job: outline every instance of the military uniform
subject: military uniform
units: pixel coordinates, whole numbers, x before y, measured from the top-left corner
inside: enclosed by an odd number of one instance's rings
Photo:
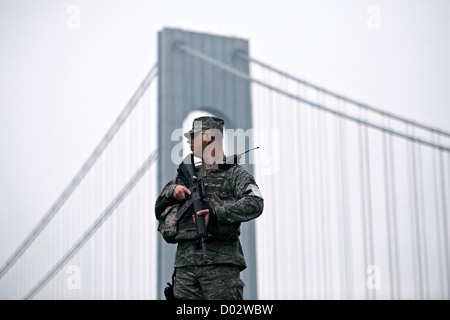
[[[215,213],[208,223],[207,232],[212,235],[206,242],[208,260],[204,261],[202,250],[196,249],[197,231],[192,216],[193,212],[186,214],[178,221],[174,221],[175,214],[182,203],[174,199],[173,192],[176,185],[188,186],[179,173],[165,186],[156,202],[155,209],[156,218],[160,221],[159,230],[168,243],[178,243],[175,259],[176,277],[174,289],[175,297],[182,299],[243,299],[243,285],[239,273],[247,267],[239,238],[240,232],[240,224],[258,217],[263,212],[263,199],[254,178],[246,169],[239,165],[223,163],[208,169],[201,165],[196,166],[196,176],[204,182],[205,190],[205,195],[202,201],[205,207],[212,207]]]

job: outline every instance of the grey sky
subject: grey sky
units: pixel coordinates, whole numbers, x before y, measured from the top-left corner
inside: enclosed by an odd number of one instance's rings
[[[328,89],[379,108],[449,131],[450,127],[450,65],[447,60],[450,55],[450,2],[445,0],[349,1],[287,1],[244,1],[168,0],[50,1],[0,0],[0,265],[8,257],[52,204],[92,151],[156,60],[156,35],[164,26],[245,38],[250,41],[251,55],[280,69]],[[374,4],[380,11],[380,29],[370,29],[367,24],[370,17],[367,9]],[[73,4],[80,9],[80,28],[71,29],[67,24],[72,14],[67,10]]]

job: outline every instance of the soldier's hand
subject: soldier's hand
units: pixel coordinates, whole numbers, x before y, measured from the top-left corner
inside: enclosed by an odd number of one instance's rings
[[[186,199],[186,195],[190,195],[191,193],[191,191],[187,188],[186,187],[181,185],[177,185],[174,189],[173,193],[173,197],[178,201],[182,201]]]
[[[203,209],[205,210],[201,210],[197,212],[197,215],[202,216],[204,216],[205,220],[205,227],[209,226],[208,225],[210,214],[209,215],[210,211],[209,209]],[[194,222],[195,224],[195,215],[192,215]]]

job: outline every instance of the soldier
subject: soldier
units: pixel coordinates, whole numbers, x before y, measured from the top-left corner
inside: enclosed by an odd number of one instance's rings
[[[207,251],[207,261],[196,245],[198,237],[192,212],[185,215],[178,221],[174,218],[178,209],[191,193],[182,177],[178,174],[165,186],[155,204],[155,210],[156,218],[160,221],[159,230],[168,243],[178,243],[174,264],[175,270],[174,295],[176,299],[229,300],[243,300],[243,282],[240,278],[240,272],[246,268],[246,264],[239,239],[241,223],[257,218],[263,212],[263,199],[253,176],[244,168],[235,162],[227,163],[223,150],[223,130],[224,120],[216,117],[201,117],[194,120],[192,129],[185,133],[194,155],[202,160],[201,164],[195,166],[196,176],[204,182],[205,195],[202,200],[204,209],[196,213],[200,216],[204,216],[207,232],[211,235],[205,243]]]

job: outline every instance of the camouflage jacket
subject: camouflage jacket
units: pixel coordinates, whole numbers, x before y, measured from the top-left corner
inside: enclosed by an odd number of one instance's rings
[[[243,271],[246,267],[243,251],[238,237],[240,233],[239,227],[241,223],[254,219],[261,215],[264,201],[253,177],[246,169],[239,165],[225,165],[215,165],[212,169],[207,169],[202,165],[196,167],[196,174],[198,178],[203,180],[205,187],[205,195],[202,201],[206,205],[214,209],[215,214],[208,224],[207,231],[213,235],[206,243],[208,258],[208,264],[234,264],[239,266]],[[160,221],[159,230],[168,243],[178,243],[175,261],[175,267],[198,265],[204,265],[202,250],[196,249],[194,245],[197,237],[197,232],[192,216],[193,212],[189,212],[181,218],[175,227],[173,222],[175,214],[182,203],[177,201],[173,197],[173,192],[176,185],[186,185],[181,178],[177,175],[164,187],[155,204],[155,216]]]

